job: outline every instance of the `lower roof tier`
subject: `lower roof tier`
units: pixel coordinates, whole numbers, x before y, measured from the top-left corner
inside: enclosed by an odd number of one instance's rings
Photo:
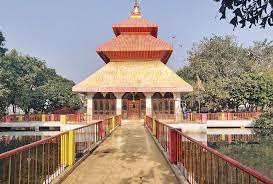
[[[72,91],[77,92],[85,93],[92,92],[193,92],[193,87],[186,82],[164,64],[160,61],[146,61],[130,62],[122,61],[120,62],[111,62],[107,64],[89,77],[73,87]]]

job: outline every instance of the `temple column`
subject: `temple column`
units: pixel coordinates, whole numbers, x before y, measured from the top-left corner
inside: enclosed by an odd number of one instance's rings
[[[175,122],[177,123],[182,122],[183,116],[181,105],[181,94],[179,93],[174,93],[175,107]]]
[[[88,93],[87,98],[87,116],[91,116],[92,118],[93,112],[93,101],[94,93]]]
[[[146,99],[146,115],[148,116],[152,116],[152,93],[145,93]]]
[[[122,113],[122,98],[123,94],[121,93],[115,93],[116,99],[116,111],[117,115],[121,115]]]
[[[181,114],[182,113],[181,102],[181,94],[179,93],[174,93],[175,107],[175,114]]]

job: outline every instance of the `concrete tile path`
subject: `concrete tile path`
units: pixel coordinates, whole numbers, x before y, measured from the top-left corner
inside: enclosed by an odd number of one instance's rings
[[[109,137],[99,147],[99,148],[82,163],[72,173],[63,183],[66,184],[129,184],[133,183],[140,184],[148,183],[157,184],[174,184],[179,183],[169,166],[141,122],[127,122],[129,123],[124,123]]]

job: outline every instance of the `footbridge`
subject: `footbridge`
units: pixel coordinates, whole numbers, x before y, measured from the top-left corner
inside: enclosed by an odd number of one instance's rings
[[[2,154],[0,154],[0,183],[41,183],[45,184],[50,183],[62,183],[66,184],[81,183],[112,183],[204,183],[273,183],[271,179],[257,172],[189,137],[178,130],[157,120],[147,116],[144,121],[122,121],[120,116],[116,116],[105,120],[92,123],[72,130],[61,132],[61,133]]]

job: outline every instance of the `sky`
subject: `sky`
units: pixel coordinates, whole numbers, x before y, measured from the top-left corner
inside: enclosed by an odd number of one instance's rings
[[[46,62],[47,66],[56,69],[57,73],[73,81],[78,82],[82,80],[97,70],[105,64],[103,60],[95,53],[96,47],[115,36],[112,30],[112,24],[128,18],[133,5],[134,0],[48,0],[44,1],[40,0],[0,0],[1,9],[0,14],[0,29],[6,38],[6,47],[9,49],[15,48],[21,53],[37,57]],[[219,20],[221,15],[218,12],[220,4],[212,0],[173,0],[169,1],[157,0],[141,0],[140,4],[142,9],[143,17],[156,23],[159,25],[159,37],[164,40],[174,45],[174,52],[167,65],[174,70],[185,65],[187,61],[187,51],[189,50],[204,37],[209,37],[213,35],[233,35],[239,43],[247,47],[257,40],[272,39],[272,28],[262,29],[258,27],[250,29],[243,29],[237,28],[233,31],[233,26],[229,24],[229,20]],[[171,38],[175,36],[175,41]]]

